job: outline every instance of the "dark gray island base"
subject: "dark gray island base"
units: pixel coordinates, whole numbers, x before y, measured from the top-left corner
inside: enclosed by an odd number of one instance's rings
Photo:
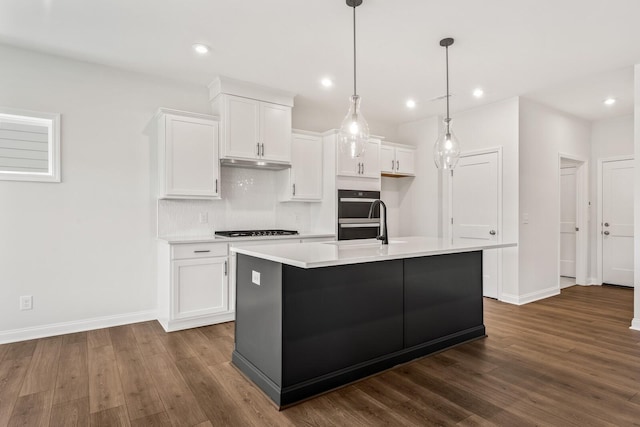
[[[239,253],[237,257],[237,299],[235,331],[235,348],[231,361],[281,408],[412,360],[484,336],[482,286],[482,251],[458,253],[305,269]],[[259,285],[252,281],[252,272],[259,272]]]

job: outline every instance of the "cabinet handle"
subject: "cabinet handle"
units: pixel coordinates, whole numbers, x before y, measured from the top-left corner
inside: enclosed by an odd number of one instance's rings
[[[296,192],[296,186],[294,182],[293,187],[293,196],[295,196]]]
[[[362,174],[364,174],[365,170],[365,165],[366,164],[362,163]]]
[[[396,171],[399,171],[399,160],[397,160],[396,163]]]
[[[206,253],[210,252],[210,250],[194,250],[194,253]]]
[[[261,156],[264,157],[264,143],[261,143]]]
[[[218,179],[216,179],[215,182],[215,193],[218,193]]]
[[[362,163],[358,163],[358,174],[362,174]]]
[[[395,162],[396,161],[392,160],[392,172],[394,170],[395,166]]]
[[[228,261],[225,260],[224,263],[224,275],[227,276],[228,274],[227,265]]]
[[[260,144],[259,142],[256,144],[257,148],[257,155],[259,158],[260,154]]]

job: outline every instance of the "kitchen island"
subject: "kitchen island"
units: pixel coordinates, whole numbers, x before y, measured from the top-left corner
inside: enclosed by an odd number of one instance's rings
[[[237,289],[235,347],[231,361],[280,407],[288,405],[428,354],[485,336],[482,301],[482,251],[516,245],[468,241],[449,243],[437,238],[404,237],[390,240],[389,245],[382,245],[377,241],[350,241],[259,246],[231,249],[237,252]]]

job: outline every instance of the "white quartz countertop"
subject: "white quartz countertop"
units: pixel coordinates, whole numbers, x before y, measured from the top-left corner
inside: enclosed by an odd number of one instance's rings
[[[159,237],[157,238],[170,244],[199,243],[227,243],[238,242],[257,241],[280,240],[302,239],[319,238],[331,238],[335,239],[335,234],[321,233],[303,233],[303,234],[279,236],[267,236],[231,237],[233,238],[227,237],[211,235],[205,236],[167,236]]]
[[[412,236],[389,239],[389,245],[382,245],[380,241],[373,239],[332,242],[304,243],[281,245],[276,244],[272,245],[246,246],[239,248],[230,248],[234,252],[302,268],[312,268],[380,261],[446,254],[511,247],[515,247],[517,243],[500,243],[475,240],[462,240],[452,243],[440,238],[422,237]]]

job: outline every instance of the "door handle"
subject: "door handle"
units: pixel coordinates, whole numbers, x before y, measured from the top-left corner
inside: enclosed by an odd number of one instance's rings
[[[605,227],[609,227],[609,223],[607,222],[605,222],[604,225]]]
[[[494,230],[490,230],[489,233],[491,235],[496,235],[496,231]]]
[[[260,144],[259,142],[256,144],[257,148],[257,155],[259,158],[260,154]]]
[[[604,231],[604,235],[608,235],[611,233],[608,231]]]

